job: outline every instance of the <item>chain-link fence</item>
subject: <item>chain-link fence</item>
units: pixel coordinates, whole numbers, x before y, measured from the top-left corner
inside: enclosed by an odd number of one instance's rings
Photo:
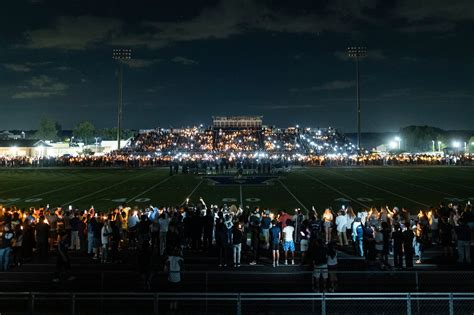
[[[333,289],[337,293],[360,292],[385,292],[389,293],[406,292],[473,292],[474,271],[443,271],[439,270],[427,271],[410,270],[406,271],[393,270],[391,271],[331,271],[335,283],[327,282],[320,287],[321,291],[325,287],[329,293]],[[309,293],[314,292],[315,285],[312,271],[301,271],[280,267],[271,271],[259,269],[251,271],[233,269],[216,271],[185,271],[182,283],[182,291],[191,292],[263,292],[277,292]],[[63,286],[69,291],[85,291],[96,290],[100,292],[133,292],[145,289],[145,284],[135,271],[103,271],[77,270],[74,274],[77,280]],[[18,291],[57,291],[58,287],[52,284],[53,272],[15,272],[2,273],[2,286],[6,288],[13,287]],[[167,275],[163,272],[156,272],[152,278],[151,285],[151,290],[155,292],[167,292],[169,288],[167,284]],[[117,279],[120,279],[120,285],[117,285]]]
[[[304,294],[290,293],[156,293],[38,293],[19,292],[15,293],[0,293],[0,314],[66,314],[77,315],[88,314],[117,315],[146,314],[234,314],[239,315],[254,314],[294,314],[303,315],[307,314],[340,315],[350,314],[367,315],[390,315],[407,314],[411,315],[466,314],[474,314],[474,293],[330,293],[308,293]]]

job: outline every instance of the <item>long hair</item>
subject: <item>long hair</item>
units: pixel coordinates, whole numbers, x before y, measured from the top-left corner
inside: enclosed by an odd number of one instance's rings
[[[352,207],[350,206],[349,205],[346,211],[346,215],[347,213],[348,217],[353,218],[356,216],[354,211]]]

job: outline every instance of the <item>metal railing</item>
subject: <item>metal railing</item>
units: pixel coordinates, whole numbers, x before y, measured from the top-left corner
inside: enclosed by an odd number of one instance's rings
[[[474,287],[474,271],[443,271],[439,270],[427,271],[333,271],[338,281],[338,292],[438,292],[442,291],[455,292],[472,292]],[[298,285],[297,287],[278,287],[276,291],[310,292],[314,286],[313,271],[287,271],[282,267],[271,271],[265,270],[246,271],[238,269],[214,271],[184,271],[183,290],[195,292],[219,292],[223,286],[223,282],[227,282],[227,287],[232,288],[236,291],[246,291],[253,285],[259,285],[263,288],[267,288],[279,282]],[[80,268],[73,268],[73,274],[82,281],[88,283],[88,288],[103,292],[119,290],[132,291],[142,289],[137,272],[124,270],[111,271],[84,270]],[[1,272],[1,284],[6,285],[10,283],[18,284],[24,281],[25,285],[33,284],[26,290],[34,290],[35,282],[40,286],[52,280],[54,272],[40,271],[25,272],[21,271]],[[166,283],[166,273],[158,271],[151,272],[157,283]],[[117,277],[123,279],[121,286],[117,287]]]
[[[349,294],[341,293],[271,293],[161,293],[156,292],[146,293],[109,293],[99,292],[91,293],[77,292],[69,293],[59,292],[55,293],[33,292],[0,292],[0,304],[2,313],[8,314],[16,312],[33,314],[69,314],[73,315],[88,314],[164,314],[168,312],[170,303],[175,303],[178,307],[179,312],[198,314],[237,314],[235,315],[262,313],[315,314],[351,314],[355,313],[366,314],[408,314],[412,315],[431,314],[474,314],[474,293],[353,293]]]

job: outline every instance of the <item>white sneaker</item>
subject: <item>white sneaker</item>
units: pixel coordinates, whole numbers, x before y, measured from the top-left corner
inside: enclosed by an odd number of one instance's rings
[[[273,262],[273,267],[276,267],[276,262]]]
[[[288,265],[288,261],[286,259],[284,263],[286,265]]]
[[[295,265],[295,261],[293,259],[292,261],[292,265]]]
[[[279,266],[279,261],[277,261],[276,264],[276,266]]]

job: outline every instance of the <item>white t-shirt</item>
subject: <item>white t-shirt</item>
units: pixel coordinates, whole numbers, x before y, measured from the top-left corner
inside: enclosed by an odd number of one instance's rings
[[[337,265],[338,262],[337,257],[337,252],[336,255],[333,257],[332,257],[329,255],[327,255],[327,264],[328,266],[332,266]]]
[[[283,230],[284,237],[284,241],[286,242],[290,242],[294,240],[293,239],[294,227],[292,226],[286,226]]]
[[[346,231],[347,217],[346,215],[338,215],[336,218],[336,222],[337,232],[344,232]]]
[[[375,246],[376,250],[381,251],[383,250],[383,236],[382,232],[378,231],[376,232],[375,233],[375,240],[376,244]]]
[[[355,217],[348,216],[346,213],[346,229],[352,229],[352,225],[354,221]]]
[[[134,227],[139,223],[139,219],[137,215],[133,215],[129,217],[128,218],[128,228],[132,228]]]
[[[179,262],[184,260],[183,259],[183,258],[179,256],[169,256],[167,260],[169,264],[169,271],[168,269],[169,274],[168,279],[170,282],[177,283],[181,281],[181,268]]]
[[[168,231],[169,222],[169,218],[167,216],[165,219],[161,218],[159,219],[159,223],[160,229],[159,227],[160,233],[167,233]]]

